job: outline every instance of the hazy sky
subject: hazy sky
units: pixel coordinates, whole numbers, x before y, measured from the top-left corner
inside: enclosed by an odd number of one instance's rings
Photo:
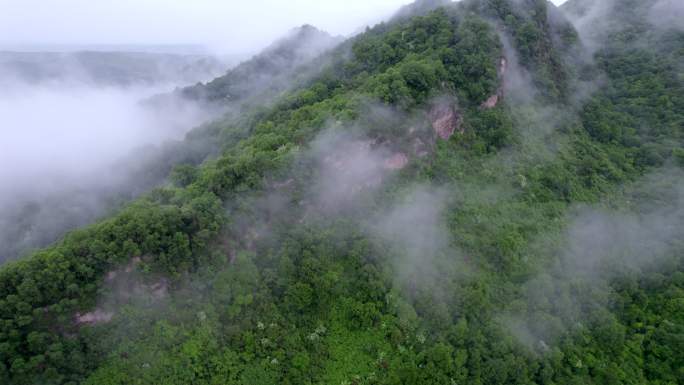
[[[252,51],[267,44],[293,27],[308,23],[335,34],[349,34],[368,24],[388,16],[400,6],[412,0],[0,0],[0,45],[37,44],[198,44],[205,45],[220,51],[240,53]]]

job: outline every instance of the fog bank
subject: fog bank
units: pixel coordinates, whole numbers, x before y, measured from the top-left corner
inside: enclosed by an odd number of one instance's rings
[[[148,188],[154,183],[152,176],[146,180],[132,181],[132,170],[153,155],[153,150],[168,141],[182,139],[187,132],[210,116],[210,112],[193,103],[176,104],[173,108],[153,107],[142,102],[151,96],[185,83],[184,73],[165,72],[141,81],[139,67],[120,66],[118,76],[111,78],[111,64],[90,66],[90,76],[83,76],[83,67],[78,65],[58,67],[41,55],[32,59],[42,68],[60,69],[50,72],[50,76],[23,77],[5,70],[0,76],[0,142],[3,146],[0,156],[0,262],[53,242],[66,231],[86,224]],[[115,57],[129,57],[122,52]],[[176,76],[178,83],[169,82]],[[165,63],[150,63],[154,67]]]

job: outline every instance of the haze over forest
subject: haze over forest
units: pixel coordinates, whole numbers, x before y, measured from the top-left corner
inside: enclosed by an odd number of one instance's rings
[[[0,157],[0,262],[53,242],[67,230],[89,223],[131,198],[162,182],[169,170],[159,166],[139,166],[145,162],[158,162],[152,154],[172,141],[181,140],[189,130],[219,113],[190,101],[165,107],[144,105],[146,99],[185,86],[213,79],[281,37],[288,35],[300,20],[323,18],[334,30],[348,34],[363,28],[365,22],[376,21],[391,14],[400,1],[352,2],[340,14],[338,5],[291,4],[289,18],[277,12],[263,13],[263,5],[241,5],[228,7],[220,2],[206,1],[190,6],[180,2],[157,4],[153,1],[115,5],[76,1],[33,4],[3,0],[0,20],[0,102],[0,139],[6,146]],[[243,24],[246,15],[260,13],[259,23]],[[216,26],[210,23],[219,21],[225,31],[219,42]],[[273,2],[274,8],[283,7],[283,2]],[[125,32],[120,29],[121,22],[127,25]],[[160,8],[168,14],[159,16]],[[130,19],[133,13],[141,19]]]
[[[684,2],[673,0],[436,0],[197,2],[150,0],[103,3],[81,0],[0,0],[0,249],[0,384],[229,384],[364,384],[373,385],[426,384],[684,384],[684,23]]]

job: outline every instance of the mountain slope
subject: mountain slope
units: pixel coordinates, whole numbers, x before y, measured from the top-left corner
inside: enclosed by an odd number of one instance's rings
[[[675,383],[683,381],[684,279],[682,253],[682,92],[676,59],[682,39],[667,40],[677,51],[638,45],[612,51],[607,41],[598,41],[597,55],[569,60],[587,43],[543,0],[470,0],[376,26],[327,54],[329,64],[312,80],[276,99],[273,105],[245,112],[240,119],[212,123],[224,141],[222,155],[197,167],[184,167],[174,171],[175,186],[155,190],[106,221],[73,233],[59,244],[0,270],[1,378],[9,383],[233,383],[238,384],[315,383],[419,384],[454,383],[510,384]]]
[[[294,84],[293,77],[305,77],[307,71],[313,72],[311,61],[341,42],[341,38],[332,36],[309,25],[305,25],[291,31],[287,36],[277,41],[258,55],[229,71],[224,75],[204,84],[199,84],[180,90],[180,95],[188,99],[217,103],[244,103],[252,99],[257,99],[261,103],[285,91]]]
[[[196,165],[217,155],[226,143],[231,143],[244,136],[243,132],[233,132],[220,139],[221,127],[210,122],[189,132],[184,141],[169,140],[158,145],[135,149],[106,168],[108,179],[81,177],[84,181],[68,180],[65,175],[56,180],[57,187],[40,189],[40,194],[16,193],[0,205],[0,263],[11,260],[58,240],[68,231],[92,222],[153,188],[165,184],[174,165]],[[334,45],[339,40],[310,26],[305,26],[294,30],[259,54],[206,85],[200,84],[184,88],[173,93],[154,96],[141,102],[140,110],[154,118],[162,116],[181,121],[184,115],[208,117],[222,116],[221,126],[240,118],[240,110],[247,104],[262,106],[279,96],[289,87],[294,87],[294,78],[306,83],[316,73],[314,60],[316,56]],[[36,71],[27,82],[57,82],[61,90],[73,84],[139,86],[148,83],[152,84],[201,80],[209,73],[217,73],[217,63],[203,70],[202,63],[213,63],[209,57],[138,53],[77,52],[69,53],[0,53],[0,67],[6,64],[19,67],[27,74],[35,67]],[[21,79],[12,71],[5,71],[0,76],[0,82]],[[174,124],[187,131],[183,121]],[[206,94],[206,98],[200,98],[198,94]],[[208,97],[213,92],[215,98]]]

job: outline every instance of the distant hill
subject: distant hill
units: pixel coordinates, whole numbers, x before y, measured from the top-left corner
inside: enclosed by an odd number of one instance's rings
[[[150,52],[92,51],[62,52],[22,52],[0,51],[0,82],[20,81],[30,83],[53,82],[78,82],[95,85],[129,86],[134,85],[175,84],[190,84],[212,78],[225,71],[226,65],[211,55],[159,53]]]

